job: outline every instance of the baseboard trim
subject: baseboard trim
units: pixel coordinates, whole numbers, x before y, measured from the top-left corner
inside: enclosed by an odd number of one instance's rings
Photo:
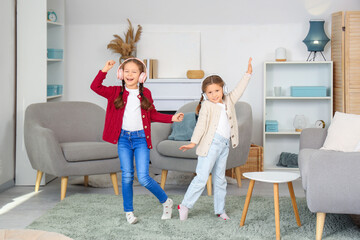
[[[8,180],[10,181],[4,183],[0,185],[0,192],[2,192],[10,188],[15,186],[15,183],[13,179],[12,180]]]

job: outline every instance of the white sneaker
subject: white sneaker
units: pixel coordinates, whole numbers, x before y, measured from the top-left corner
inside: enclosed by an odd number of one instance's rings
[[[137,223],[138,220],[137,217],[134,216],[133,212],[126,212],[126,217],[127,221],[129,224],[133,224]]]
[[[171,219],[172,215],[173,200],[169,198],[168,198],[165,203],[161,204],[163,205],[163,214],[161,218],[162,220]]]

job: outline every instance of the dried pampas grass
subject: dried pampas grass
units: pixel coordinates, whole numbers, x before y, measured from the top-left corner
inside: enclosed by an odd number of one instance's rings
[[[140,36],[142,32],[142,26],[138,25],[138,27],[135,36],[134,35],[134,29],[129,19],[127,19],[127,20],[129,24],[128,31],[124,34],[125,40],[123,39],[118,35],[116,34],[112,36],[116,37],[107,45],[107,49],[110,49],[113,53],[118,53],[122,56],[118,59],[121,64],[122,60],[124,60],[128,58],[133,57],[132,54],[136,49],[136,43],[140,40]]]

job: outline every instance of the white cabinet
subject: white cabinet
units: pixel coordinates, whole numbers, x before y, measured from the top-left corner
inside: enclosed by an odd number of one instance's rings
[[[306,120],[306,127],[314,127],[317,120],[323,120],[328,128],[332,118],[332,96],[333,64],[330,60],[325,62],[264,62],[264,113],[263,117],[264,121],[263,128],[264,164],[264,170],[278,170],[283,169],[290,170],[293,168],[287,168],[277,167],[276,165],[282,152],[299,153],[299,140],[300,132],[296,132],[293,123],[294,119],[296,115],[304,115]],[[290,90],[290,86],[325,86],[327,90],[326,96],[322,97],[291,97]],[[266,132],[265,125],[265,120],[277,120],[278,124],[278,132]],[[274,87],[281,87],[282,91],[280,96],[274,96]]]
[[[48,61],[47,56],[47,48],[51,48],[64,49],[64,20],[65,0],[17,0],[17,95],[17,112],[16,127],[17,131],[16,144],[16,185],[34,185],[36,177],[36,171],[32,169],[25,150],[24,141],[24,114],[26,109],[30,104],[47,101],[47,84],[63,84],[64,78],[64,63],[62,59]],[[47,18],[47,9],[51,9],[56,12],[57,18],[56,23],[48,23]],[[60,101],[60,98],[55,99]]]
[[[148,79],[144,86],[150,89],[154,102],[155,107],[159,111],[177,111],[180,107],[189,102],[195,101],[199,101],[201,96],[201,86],[203,79]]]

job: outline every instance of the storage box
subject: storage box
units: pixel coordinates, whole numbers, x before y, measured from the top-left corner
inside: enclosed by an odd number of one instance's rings
[[[326,90],[327,90],[325,86],[291,86],[290,88],[292,97],[325,97],[326,95]]]
[[[53,96],[58,95],[58,85],[53,84],[49,84],[48,86],[47,84],[47,96]]]
[[[57,88],[58,92],[58,95],[62,95],[63,93],[63,85],[57,85],[58,89]]]
[[[63,59],[63,49],[54,49],[50,48],[48,49],[47,50],[47,55],[48,59]]]
[[[240,169],[241,175],[241,179],[245,179],[246,178],[242,176],[243,173],[248,172],[252,172],[263,171],[264,167],[263,162],[263,148],[264,147],[253,144],[251,144],[251,145],[247,161],[246,161],[245,165],[239,167]],[[236,175],[234,167],[233,169],[226,170],[226,176],[233,177],[231,178],[236,178]]]
[[[278,121],[276,120],[266,120],[265,125],[265,131],[268,132],[278,132]]]

